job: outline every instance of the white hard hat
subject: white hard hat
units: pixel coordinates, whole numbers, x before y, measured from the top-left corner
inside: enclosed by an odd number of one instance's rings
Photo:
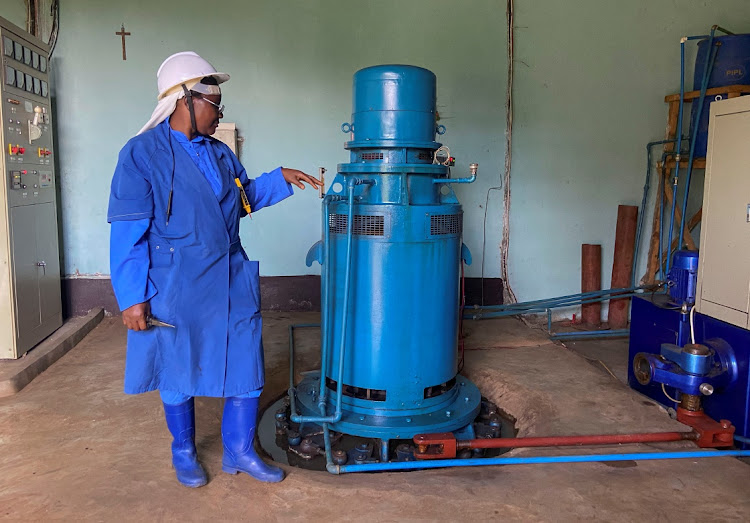
[[[227,73],[219,73],[211,64],[194,52],[190,51],[185,51],[171,55],[162,63],[157,72],[157,84],[159,93],[158,98],[160,100],[172,92],[174,88],[184,83],[199,81],[206,77],[214,77],[218,84],[228,81],[230,77]]]

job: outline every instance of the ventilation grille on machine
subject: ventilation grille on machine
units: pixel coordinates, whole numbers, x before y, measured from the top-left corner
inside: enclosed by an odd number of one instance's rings
[[[344,384],[342,388],[342,393],[344,396],[373,401],[386,401],[386,396],[387,394],[385,390],[377,389],[372,389],[362,388]],[[337,382],[329,378],[326,378],[326,382],[327,388],[333,391],[337,391]]]
[[[418,155],[418,159],[423,160],[433,160],[433,153],[429,152],[420,152]]]
[[[364,153],[360,153],[360,159],[364,161],[365,160],[381,160],[385,157],[384,156],[382,152],[362,152]]]
[[[432,215],[430,225],[430,235],[453,235],[460,234],[462,229],[462,214],[451,214],[449,215],[445,214],[443,215]]]
[[[456,377],[442,384],[424,388],[424,399],[427,399],[439,396],[451,390],[455,386],[456,382]]]
[[[384,236],[384,216],[372,215],[354,215],[354,220],[352,226],[353,235],[380,236]],[[347,234],[348,216],[345,214],[331,214],[329,217],[329,228],[331,233],[338,234]]]

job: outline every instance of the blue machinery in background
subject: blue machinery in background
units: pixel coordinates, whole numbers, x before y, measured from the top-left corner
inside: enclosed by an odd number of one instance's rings
[[[750,331],[696,312],[694,308],[698,258],[695,252],[677,251],[670,273],[670,293],[634,298],[632,303],[628,382],[631,387],[671,409],[681,422],[687,415],[693,419],[704,414],[718,420],[726,420],[734,426],[736,439],[746,448],[750,432]]]
[[[358,71],[354,77],[352,123],[345,123],[341,130],[352,135],[345,147],[350,151],[350,162],[338,165],[338,173],[323,202],[323,239],[311,248],[307,258],[308,266],[317,260],[322,266],[322,331],[320,371],[305,374],[298,386],[294,381],[294,328],[314,325],[290,326],[290,356],[289,419],[301,429],[322,430],[327,471],[337,473],[481,465],[667,459],[750,455],[750,451],[705,451],[530,457],[504,457],[424,461],[397,454],[394,462],[390,441],[414,438],[421,433],[453,433],[463,438],[496,437],[476,434],[472,422],[483,407],[479,389],[457,373],[460,263],[471,261],[467,247],[461,243],[462,209],[449,184],[474,182],[478,166],[472,163],[469,178],[451,178],[447,160],[440,159],[435,134],[443,134],[445,128],[436,124],[436,80],[432,72],[412,66],[375,66]],[[633,287],[562,297],[486,313],[484,317],[517,314],[627,295],[652,288]],[[361,453],[359,445],[348,454],[333,448],[334,433],[380,439],[379,459]],[[287,432],[289,445],[305,445],[298,433]],[[346,464],[354,452],[354,464]]]

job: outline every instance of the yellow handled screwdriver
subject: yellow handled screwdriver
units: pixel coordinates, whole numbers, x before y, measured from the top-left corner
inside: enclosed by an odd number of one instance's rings
[[[240,194],[243,207],[247,214],[251,217],[251,207],[248,199],[241,182],[239,178],[235,176],[235,182],[240,191]]]

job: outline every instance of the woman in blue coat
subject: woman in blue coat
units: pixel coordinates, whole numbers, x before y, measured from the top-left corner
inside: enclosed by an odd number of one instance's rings
[[[167,425],[173,437],[172,452],[177,478],[185,486],[198,487],[207,483],[206,474],[197,459],[195,445],[194,396],[226,397],[222,423],[223,471],[230,473],[244,472],[262,481],[281,481],[284,472],[263,462],[253,448],[259,396],[264,384],[264,368],[258,261],[249,261],[239,239],[239,218],[292,196],[291,183],[304,189],[303,181],[317,188],[322,182],[297,170],[278,168],[251,180],[235,155],[225,144],[212,138],[222,114],[220,83],[230,79],[193,52],[183,52],[168,57],[157,72],[159,103],[147,125],[121,150],[112,182],[108,216],[111,227],[111,271],[113,287],[128,331],[124,392],[134,394],[159,389],[163,403]]]

